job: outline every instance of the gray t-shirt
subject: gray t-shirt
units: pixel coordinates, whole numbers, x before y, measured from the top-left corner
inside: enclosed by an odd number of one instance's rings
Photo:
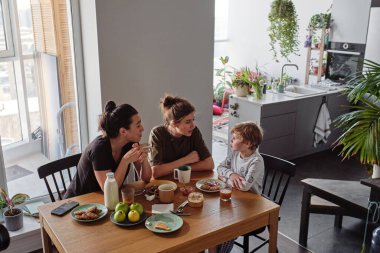
[[[197,151],[201,161],[203,160],[211,156],[211,155],[205,144],[203,139],[201,133],[196,126],[193,131],[191,136],[182,136],[178,138],[175,137],[170,134],[165,126],[161,125],[162,126],[157,126],[151,130],[149,138],[149,143],[152,147],[152,151],[149,155],[149,159],[152,166],[171,162],[179,159],[187,155],[193,151]]]
[[[217,169],[219,175],[225,178],[225,181],[231,184],[230,179],[231,174],[235,173],[239,175],[245,179],[240,187],[242,191],[252,191],[261,194],[262,190],[262,185],[265,171],[264,166],[264,162],[262,157],[257,150],[250,156],[246,158],[242,158],[239,151],[232,151],[223,162],[221,162]]]

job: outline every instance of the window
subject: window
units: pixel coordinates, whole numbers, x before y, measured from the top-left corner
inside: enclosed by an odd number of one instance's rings
[[[214,37],[215,41],[223,41],[228,39],[228,20],[229,0],[216,0],[215,3],[215,33]]]
[[[0,57],[9,57],[14,55],[13,44],[12,36],[11,31],[11,27],[10,16],[8,0],[0,0]]]
[[[37,167],[67,155],[78,153],[81,147],[78,123],[76,81],[73,76],[74,66],[70,21],[70,10],[69,1],[63,0],[46,1],[42,0],[16,0],[8,1],[0,0],[3,20],[8,17],[12,25],[8,34],[5,20],[0,28],[0,50],[14,49],[12,55],[0,54],[0,134],[4,160],[4,166],[0,165],[0,187],[7,188],[10,195],[18,193],[26,193],[33,198],[48,194],[44,181],[38,178]],[[10,47],[8,36],[13,37],[14,47]],[[57,37],[55,29],[61,33]]]

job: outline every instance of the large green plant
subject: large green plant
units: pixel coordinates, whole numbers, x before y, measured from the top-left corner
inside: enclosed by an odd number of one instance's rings
[[[268,18],[270,22],[269,33],[271,50],[274,54],[274,58],[278,63],[278,53],[277,51],[279,47],[279,54],[285,58],[289,61],[289,57],[291,54],[295,54],[299,51],[298,47],[299,43],[298,38],[298,32],[299,28],[298,24],[297,15],[294,4],[291,0],[274,0],[272,3],[270,12]]]
[[[364,164],[375,164],[380,165],[380,142],[379,138],[380,128],[380,109],[379,105],[380,97],[380,64],[367,60],[366,59],[363,65],[365,69],[364,73],[357,76],[348,81],[348,85],[345,91],[350,102],[357,104],[350,107],[354,110],[340,116],[336,120],[336,125],[344,131],[342,135],[337,139],[336,145],[344,145],[341,154],[344,159],[359,154],[360,161]]]

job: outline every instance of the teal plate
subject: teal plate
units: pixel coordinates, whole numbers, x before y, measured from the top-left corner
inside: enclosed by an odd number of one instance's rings
[[[131,222],[128,220],[128,216],[124,222],[118,222],[114,220],[114,216],[115,212],[113,212],[110,216],[110,221],[117,225],[122,226],[128,227],[137,225],[143,222],[147,219],[145,212],[142,213],[139,220],[136,222]]]
[[[165,213],[161,214],[156,214],[151,216],[145,221],[145,225],[147,229],[153,232],[158,233],[168,233],[173,232],[179,229],[183,225],[183,221],[182,218],[176,215],[169,213]],[[170,229],[171,230],[166,230],[156,229],[155,226],[156,223],[165,223]]]
[[[96,203],[91,203],[87,204],[81,205],[75,208],[71,211],[71,218],[79,222],[93,222],[102,219],[108,212],[108,210],[104,205]],[[78,219],[76,218],[74,213],[78,211],[86,211],[88,208],[92,207],[95,206],[99,209],[101,210],[101,211],[98,218],[97,219],[87,220]]]
[[[213,179],[211,178],[209,179],[203,179],[196,182],[196,188],[202,191],[207,192],[219,192],[221,188],[222,189],[226,187],[226,184],[223,182],[217,179]],[[215,190],[207,190],[202,188],[202,185],[206,183],[206,182],[215,183],[217,183],[219,187],[219,189]]]

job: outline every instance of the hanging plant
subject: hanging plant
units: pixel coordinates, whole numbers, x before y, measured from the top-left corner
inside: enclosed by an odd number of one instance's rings
[[[271,50],[274,55],[274,59],[277,63],[279,55],[285,58],[289,61],[289,56],[292,54],[300,55],[296,53],[299,51],[298,47],[299,43],[298,38],[298,31],[299,29],[297,15],[294,4],[291,0],[274,0],[271,6],[271,10],[268,17],[270,22],[269,33]]]

